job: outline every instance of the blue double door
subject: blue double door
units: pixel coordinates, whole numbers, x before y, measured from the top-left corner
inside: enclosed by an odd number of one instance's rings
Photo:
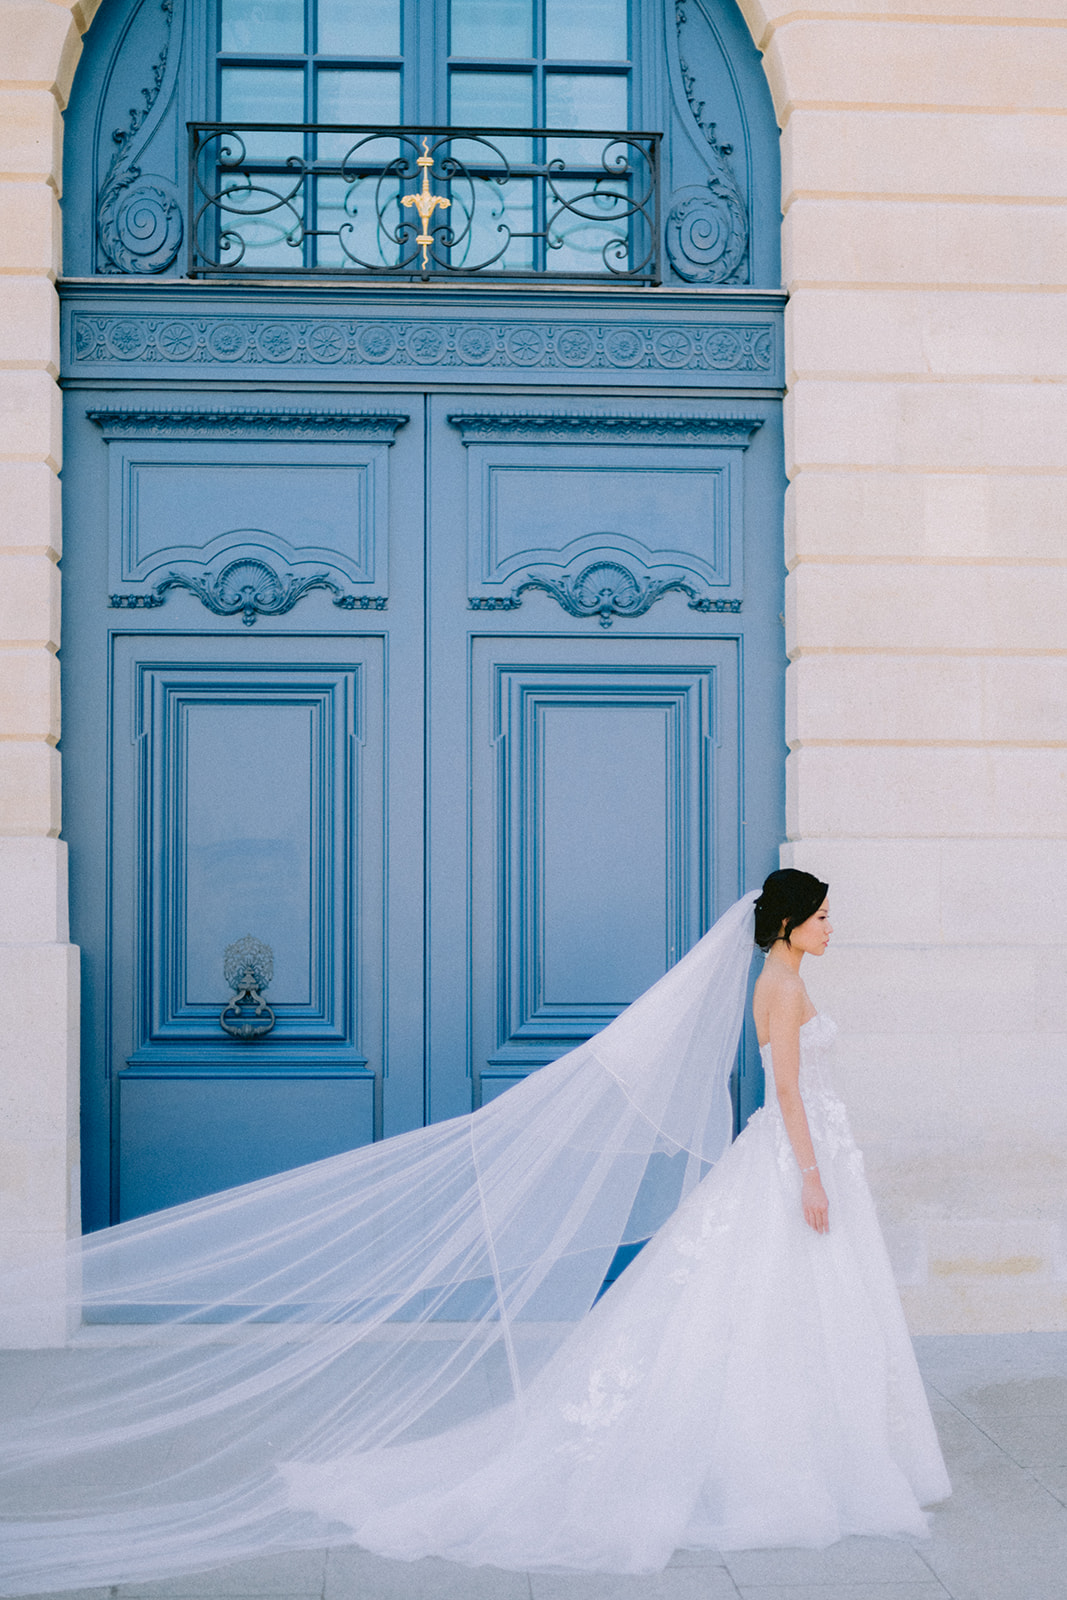
[[[780,438],[776,403],[746,398],[744,419],[712,399],[643,398],[596,405],[553,394],[364,394],[325,406],[275,393],[221,412],[201,398],[77,391],[69,403],[65,766],[76,935],[84,950],[86,1225],[129,1217],[473,1108],[597,1031],[683,952],[731,900],[772,864],[781,828]],[[247,937],[270,950],[263,995],[276,1019],[269,1033],[243,1041],[222,1028],[228,950]]]

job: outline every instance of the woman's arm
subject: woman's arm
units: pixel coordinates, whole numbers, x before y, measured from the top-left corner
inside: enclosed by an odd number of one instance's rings
[[[805,1221],[818,1233],[829,1232],[828,1200],[821,1181],[804,1105],[799,1090],[800,1043],[799,1032],[805,1001],[803,990],[798,986],[795,990],[791,988],[777,995],[772,1002],[769,1019],[769,1035],[776,1091],[784,1123],[802,1178],[802,1205]]]

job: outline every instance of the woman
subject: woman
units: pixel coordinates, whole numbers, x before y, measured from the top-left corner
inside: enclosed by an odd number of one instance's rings
[[[0,1448],[12,1519],[0,1544],[0,1593],[156,1578],[271,1549],[349,1543],[408,1560],[427,1554],[521,1569],[656,1570],[681,1546],[825,1545],[847,1533],[924,1533],[922,1506],[948,1494],[948,1483],[855,1143],[826,1073],[835,1026],[812,1008],[799,974],[804,954],[821,954],[830,935],[825,883],[787,869],[733,907],[680,963],[602,1033],[476,1113],[124,1226],[81,1242],[66,1265],[72,1314],[125,1341],[48,1404],[36,1393]],[[743,1014],[754,935],[768,955],[753,996],[768,1102],[731,1146],[729,1084]],[[655,1235],[607,1293],[589,1309],[619,1243]]]
[[[799,974],[804,955],[823,955],[831,933],[824,882],[787,868],[768,877],[755,908],[755,941],[767,952],[752,1006],[767,1079],[766,1105],[526,1391],[523,1418],[495,1417],[407,1448],[288,1472],[295,1501],[350,1524],[360,1545],[393,1556],[437,1555],[519,1569],[552,1567],[644,1572],[663,1566],[677,1547],[823,1546],[847,1534],[924,1534],[922,1506],[946,1497],[949,1485],[857,1149],[826,1070],[836,1026],[815,1011]]]

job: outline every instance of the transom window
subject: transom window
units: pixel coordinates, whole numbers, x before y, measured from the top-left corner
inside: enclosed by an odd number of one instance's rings
[[[193,272],[356,271],[424,277],[447,274],[656,278],[656,139],[630,138],[635,100],[629,0],[217,0],[216,125],[198,125],[194,135]]]
[[[625,129],[630,126],[631,74],[629,0],[435,0],[244,0],[218,0],[218,117],[236,122],[430,124],[473,126]]]

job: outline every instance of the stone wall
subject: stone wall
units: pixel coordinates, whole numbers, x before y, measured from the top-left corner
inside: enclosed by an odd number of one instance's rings
[[[78,1229],[78,961],[68,937],[65,846],[60,840],[59,729],[59,608],[61,399],[58,387],[58,303],[54,284],[60,268],[62,116],[88,16],[83,8],[40,1],[0,5],[0,1265],[33,1259],[42,1248]],[[11,1342],[47,1342],[63,1334],[62,1322],[25,1324],[6,1306],[2,1334]]]
[[[915,1331],[1067,1327],[1067,1265],[1057,1261],[1067,1186],[1067,940],[1066,559],[1060,508],[1066,475],[1064,265],[1067,255],[1067,65],[1060,0],[950,0],[911,0],[896,21],[883,0],[831,0],[815,14],[741,0],[771,80],[782,130],[785,279],[790,292],[787,424],[789,713],[788,860],[832,879],[837,942],[810,987],[844,1027],[844,1082],[893,1242]],[[77,1227],[77,964],[67,934],[58,780],[59,510],[60,428],[55,280],[59,267],[62,111],[92,7],[61,0],[2,0],[0,33],[0,1260],[19,1258]],[[58,1328],[9,1329],[11,1338],[59,1337]]]
[[[1061,0],[923,0],[895,22],[882,0],[839,0],[811,16],[782,1],[742,3],[771,81],[783,138],[784,279],[789,291],[787,412],[788,835],[784,859],[830,879],[836,946],[809,986],[843,1026],[842,1079],[895,1252],[914,1331],[1067,1328],[1067,918],[1067,540],[1064,536],[1067,343],[1067,34]]]

